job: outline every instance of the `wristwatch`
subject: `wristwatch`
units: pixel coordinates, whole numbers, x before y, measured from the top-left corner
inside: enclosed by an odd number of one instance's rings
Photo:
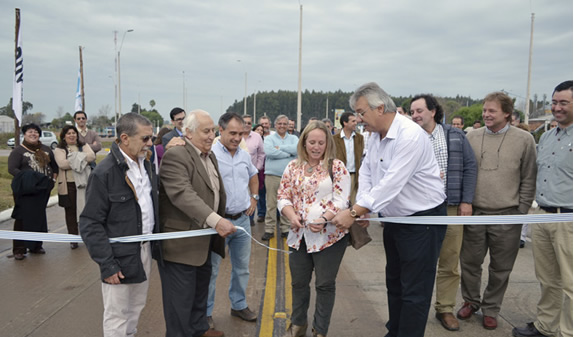
[[[252,194],[251,197],[252,198],[256,200],[257,201],[259,201],[259,195],[257,194]]]
[[[357,218],[361,216],[357,214],[356,210],[351,207],[350,211],[350,215],[354,218]]]

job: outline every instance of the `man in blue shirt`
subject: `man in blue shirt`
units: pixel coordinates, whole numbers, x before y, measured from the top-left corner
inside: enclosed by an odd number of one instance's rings
[[[297,146],[299,139],[295,136],[287,133],[288,123],[288,117],[284,115],[279,115],[275,120],[275,124],[276,132],[269,135],[264,138],[264,150],[266,155],[265,166],[265,177],[266,199],[267,209],[265,221],[265,232],[261,240],[265,241],[271,239],[274,235],[275,229],[277,222],[277,193],[283,172],[290,161],[296,158],[297,154]],[[282,237],[287,237],[290,225],[288,220],[283,216],[279,214],[280,228]]]
[[[229,296],[231,303],[231,315],[238,317],[246,321],[255,321],[258,315],[250,310],[246,302],[245,293],[249,278],[249,264],[251,248],[251,229],[249,217],[256,210],[258,191],[258,171],[252,163],[250,154],[239,147],[244,131],[244,122],[241,116],[235,113],[228,112],[222,115],[219,120],[220,140],[213,146],[212,151],[217,159],[227,199],[224,217],[230,221],[236,226],[244,229],[226,237],[226,244],[229,248],[232,270],[229,291]],[[214,329],[212,315],[215,297],[216,280],[222,258],[216,254],[211,254],[212,271],[209,289],[207,308],[207,314],[210,327]]]

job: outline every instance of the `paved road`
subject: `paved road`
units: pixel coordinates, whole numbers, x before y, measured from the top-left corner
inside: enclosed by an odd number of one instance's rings
[[[101,336],[101,320],[102,314],[101,289],[97,267],[90,259],[84,246],[72,251],[67,243],[45,243],[47,254],[42,256],[28,256],[24,261],[15,261],[11,256],[11,242],[0,239],[0,335],[7,337]],[[337,298],[331,324],[329,336],[383,336],[386,332],[384,325],[388,317],[384,267],[385,256],[382,241],[382,231],[380,225],[372,225],[369,230],[374,241],[359,251],[349,248],[346,253],[337,279]],[[222,263],[217,285],[217,292],[214,319],[218,328],[225,331],[227,337],[282,336],[289,312],[289,287],[277,287],[275,297],[265,303],[266,293],[270,295],[270,284],[282,285],[268,278],[275,275],[279,278],[286,276],[284,267],[268,259],[268,250],[254,243],[250,265],[251,275],[247,294],[249,306],[259,313],[258,323],[247,323],[229,315],[229,304],[227,293],[230,266],[228,258]],[[539,295],[539,287],[534,275],[531,249],[529,241],[526,248],[521,249],[513,272],[499,319],[499,329],[492,331],[482,329],[480,315],[462,323],[460,332],[449,332],[443,329],[434,317],[434,310],[430,312],[425,336],[456,336],[485,337],[511,336],[512,326],[524,324],[535,316],[535,308]],[[161,296],[161,286],[156,267],[154,262],[147,305],[140,320],[138,336],[165,336]],[[63,209],[55,206],[48,208],[49,226],[50,231],[65,232]],[[282,302],[287,308],[285,317],[278,308],[274,311],[263,310],[265,304],[277,305]],[[253,229],[256,239],[263,233],[263,224],[258,224]],[[11,229],[12,221],[0,222],[0,229]],[[462,303],[459,292],[457,303]],[[308,319],[312,320],[311,310]]]

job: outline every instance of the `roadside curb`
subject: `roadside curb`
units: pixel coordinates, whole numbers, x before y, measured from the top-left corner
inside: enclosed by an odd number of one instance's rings
[[[10,208],[0,212],[0,222],[3,222],[11,219],[11,215],[13,211],[13,208]],[[48,202],[47,207],[51,207],[52,206],[57,205],[58,201],[58,196],[56,195],[50,197]]]

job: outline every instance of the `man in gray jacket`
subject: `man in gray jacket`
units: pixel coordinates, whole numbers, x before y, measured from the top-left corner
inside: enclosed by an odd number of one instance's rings
[[[100,265],[104,311],[103,326],[104,337],[135,335],[140,314],[146,302],[151,264],[151,248],[149,242],[122,243],[110,243],[109,238],[145,234],[159,231],[157,178],[149,157],[153,134],[152,123],[144,116],[134,113],[124,114],[118,121],[117,128],[118,139],[112,145],[110,154],[95,168],[89,179],[86,192],[86,204],[91,205],[85,208],[80,217],[80,233],[93,260]]]
[[[416,95],[411,102],[411,112],[412,120],[421,126],[429,135],[440,170],[447,195],[447,214],[453,216],[472,216],[472,204],[476,183],[477,168],[474,152],[464,134],[461,130],[441,123],[443,116],[443,109],[435,98],[430,95]],[[448,225],[445,237],[440,252],[437,270],[436,285],[436,301],[435,305],[436,317],[445,329],[452,331],[459,331],[459,323],[453,314],[460,277],[458,269],[459,259],[463,237],[463,225]]]

